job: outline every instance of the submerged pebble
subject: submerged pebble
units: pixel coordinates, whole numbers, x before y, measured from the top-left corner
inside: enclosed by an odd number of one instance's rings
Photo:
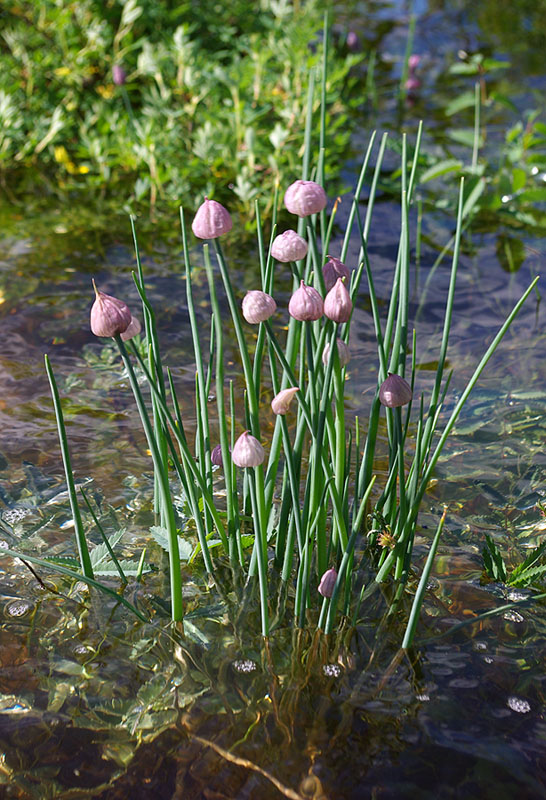
[[[531,709],[531,705],[525,700],[514,696],[508,698],[507,704],[510,709],[518,713],[528,713]]]
[[[512,609],[507,611],[503,614],[503,618],[512,622],[520,623],[524,621],[524,616]]]
[[[241,673],[250,673],[256,670],[257,666],[256,662],[250,659],[240,659],[232,662],[233,668],[237,671]]]
[[[25,600],[16,600],[11,602],[6,605],[4,610],[6,615],[11,617],[15,617],[17,618],[26,616],[32,609],[33,607],[31,603]]]
[[[336,678],[340,676],[342,671],[340,666],[336,664],[324,664],[323,667],[323,672],[325,676],[330,677],[336,677]]]

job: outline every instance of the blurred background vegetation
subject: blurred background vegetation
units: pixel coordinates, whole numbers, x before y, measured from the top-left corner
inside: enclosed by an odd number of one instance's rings
[[[229,193],[233,208],[233,193],[246,211],[251,211],[254,197],[261,192],[270,197],[274,183],[292,181],[300,170],[309,70],[322,59],[323,6],[313,0],[304,6],[284,0],[262,0],[251,5],[245,0],[231,2],[154,0],[41,0],[4,0],[0,16],[0,174],[4,190],[15,197],[37,189],[50,195],[92,189],[133,209],[136,204],[197,204],[203,197]],[[330,106],[337,108],[329,128],[328,159],[334,163],[347,146],[350,134],[345,112],[351,96],[351,67],[362,59],[341,44],[330,51],[328,94]],[[113,66],[123,67],[125,83],[114,84]]]

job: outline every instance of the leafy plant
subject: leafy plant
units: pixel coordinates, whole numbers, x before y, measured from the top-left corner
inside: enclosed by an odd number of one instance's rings
[[[488,75],[511,67],[509,62],[484,57],[480,52],[470,56],[462,53],[463,60],[452,65],[449,70],[450,75],[474,77],[475,81],[471,90],[462,91],[445,107],[444,112],[450,121],[443,144],[443,154],[427,150],[421,154],[419,180],[422,185],[436,179],[465,177],[467,197],[474,196],[473,211],[476,225],[486,226],[494,220],[496,226],[500,223],[511,229],[543,230],[546,226],[546,214],[542,206],[546,199],[544,176],[546,168],[546,125],[540,119],[541,109],[525,111],[521,118],[507,130],[502,141],[488,143],[489,121],[494,118],[504,109],[520,114],[506,91],[495,89],[488,90]],[[508,271],[515,271],[521,263],[517,241],[506,236],[500,247],[501,260]],[[473,114],[473,125],[465,127],[454,124],[456,119],[469,113]],[[465,158],[464,149],[470,150],[470,158]],[[438,204],[446,207],[445,198],[441,199]],[[455,206],[453,198],[448,208]]]
[[[236,200],[249,218],[256,195],[271,197],[273,184],[294,172],[302,141],[308,71],[320,64],[321,52],[317,45],[323,16],[318,2],[308,2],[303,9],[288,3],[262,3],[249,15],[247,3],[179,3],[174,9],[170,3],[147,0],[61,2],[47,0],[39,4],[8,0],[3,7],[3,46],[0,50],[0,175],[8,186],[16,174],[22,187],[27,184],[21,169],[53,191],[91,190],[126,200],[132,209],[139,203],[194,203],[205,194],[223,192]],[[328,104],[339,112],[327,151],[333,160],[347,145],[349,133],[345,112],[350,98],[350,71],[361,55],[329,53]],[[124,83],[114,82],[112,67],[124,66]]]
[[[525,559],[513,566],[508,566],[505,561],[500,550],[492,538],[486,533],[486,543],[482,551],[483,562],[486,575],[492,580],[514,587],[530,587],[538,584],[540,580],[546,573],[546,564],[545,560],[546,548],[546,540],[533,549]]]

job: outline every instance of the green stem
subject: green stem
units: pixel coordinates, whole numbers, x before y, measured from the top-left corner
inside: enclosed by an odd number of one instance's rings
[[[171,599],[171,612],[173,621],[179,621],[183,619],[183,609],[180,562],[178,535],[167,472],[159,450],[140,389],[124,343],[118,333],[114,338],[118,346],[123,363],[128,375],[132,390],[135,398],[158,479],[162,513],[166,523],[169,545],[169,564]]]
[[[91,580],[94,576],[88,548],[78,503],[71,465],[68,443],[59,392],[47,353],[44,357],[46,370],[49,380],[57,424],[60,445],[72,515],[73,519],[80,562],[83,574]]]

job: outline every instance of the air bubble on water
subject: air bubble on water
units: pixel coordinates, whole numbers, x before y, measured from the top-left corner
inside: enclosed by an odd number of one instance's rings
[[[256,670],[257,666],[256,662],[250,659],[241,659],[233,661],[233,668],[237,671],[241,673],[250,673]]]
[[[330,677],[336,677],[336,678],[340,676],[342,671],[340,666],[336,664],[324,664],[323,667],[323,672],[325,676]]]
[[[518,713],[528,713],[531,709],[531,705],[525,700],[514,696],[508,698],[507,704],[510,709]]]

